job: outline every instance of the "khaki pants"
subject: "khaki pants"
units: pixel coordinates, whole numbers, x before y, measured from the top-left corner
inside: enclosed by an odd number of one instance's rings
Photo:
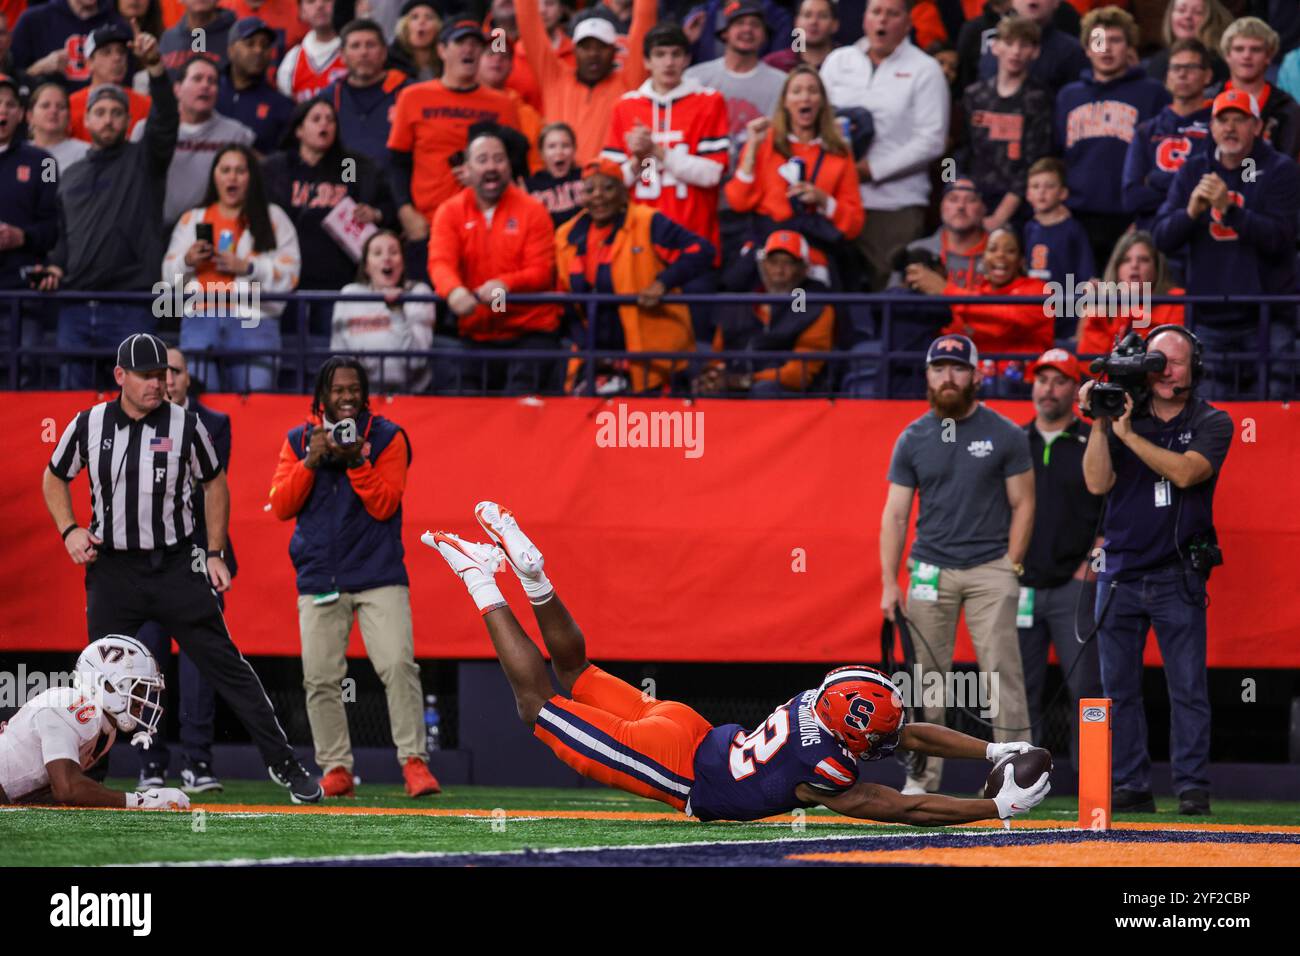
[[[856,241],[872,270],[872,291],[878,292],[885,288],[892,269],[892,257],[897,250],[920,237],[925,224],[926,206],[916,206],[893,210],[868,210],[864,227]]]
[[[324,773],[337,766],[352,772],[353,759],[341,684],[346,675],[346,649],[355,613],[368,656],[385,687],[391,727],[400,765],[412,756],[425,758],[422,691],[418,667],[414,661],[412,624],[408,586],[393,585],[352,593],[341,593],[337,602],[317,606],[310,595],[299,595],[298,605],[307,708],[317,763]]]
[[[988,675],[990,721],[994,726],[1014,729],[993,731],[996,742],[1031,738],[1029,727],[1028,711],[1016,621],[1019,581],[1009,560],[1004,557],[966,570],[940,570],[937,601],[923,601],[908,595],[906,614],[914,629],[913,640],[917,661],[924,673],[934,672],[945,675],[951,671],[958,618],[963,606],[981,673]],[[934,793],[939,788],[944,760],[930,756],[920,778],[908,777],[907,783]],[[943,724],[943,707],[924,707],[924,721]],[[957,702],[978,713],[981,709],[976,701],[965,700]],[[914,700],[921,700],[919,688],[913,687]]]

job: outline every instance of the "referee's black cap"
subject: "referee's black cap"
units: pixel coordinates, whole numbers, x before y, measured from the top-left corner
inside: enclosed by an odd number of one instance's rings
[[[164,369],[168,367],[166,344],[159,337],[146,333],[136,333],[125,339],[119,346],[117,354],[117,365],[125,370],[140,372]]]

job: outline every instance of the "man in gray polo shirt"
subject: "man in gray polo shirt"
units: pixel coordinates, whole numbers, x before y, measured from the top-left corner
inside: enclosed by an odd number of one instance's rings
[[[1027,437],[1013,422],[982,405],[976,398],[982,377],[974,342],[962,335],[943,335],[931,343],[926,359],[927,394],[932,410],[910,424],[897,439],[888,473],[889,488],[881,523],[882,611],[892,621],[900,598],[897,578],[914,494],[920,497],[915,535],[908,564],[910,575],[906,609],[922,674],[947,675],[951,669],[958,617],[964,607],[981,672],[988,675],[989,702],[997,742],[1022,737],[1029,723],[1016,623],[1019,578],[1034,522],[1035,481]],[[909,775],[903,793],[936,792],[941,782],[942,760],[931,756],[917,776]],[[926,706],[923,715],[926,722],[943,723],[944,707]],[[913,703],[921,704],[925,677],[912,686]],[[967,700],[955,702],[974,709],[979,702]]]

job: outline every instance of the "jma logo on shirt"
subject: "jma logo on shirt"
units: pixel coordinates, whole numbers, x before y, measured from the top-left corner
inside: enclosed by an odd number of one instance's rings
[[[991,454],[994,450],[994,446],[992,440],[973,440],[968,445],[967,452],[974,457],[979,458],[984,458]]]

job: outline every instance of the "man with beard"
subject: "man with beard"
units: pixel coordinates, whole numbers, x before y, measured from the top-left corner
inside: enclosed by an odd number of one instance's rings
[[[981,378],[976,346],[963,335],[941,335],[929,346],[926,369],[927,393],[932,410],[911,423],[897,439],[888,472],[889,486],[881,523],[882,611],[890,621],[900,612],[897,579],[913,497],[919,494],[918,518],[908,566],[911,573],[905,615],[913,630],[921,674],[913,687],[919,690],[931,672],[945,677],[951,672],[958,617],[964,607],[981,674],[991,674],[987,697],[978,704],[995,718],[994,735],[997,741],[1012,740],[1029,725],[1022,666],[1015,626],[1019,581],[1034,521],[1035,484],[1027,435],[1013,423],[976,400]],[[938,791],[943,760],[932,758],[910,766],[904,794]],[[924,721],[942,724],[946,704],[974,705],[976,701],[960,700],[924,707]]]
[[[100,84],[87,99],[86,126],[93,144],[85,159],[67,168],[60,178],[58,197],[59,237],[49,256],[41,289],[50,292],[62,286],[71,290],[148,291],[154,287],[165,248],[161,231],[164,176],[175,150],[179,120],[176,98],[160,57],[157,40],[147,33],[136,33],[131,50],[149,73],[151,106],[147,132],[138,143],[126,143],[130,103],[125,91],[115,84]],[[64,354],[112,346],[134,330],[155,330],[158,321],[147,305],[134,302],[91,301],[66,303],[59,314],[57,344]],[[108,383],[95,382],[91,362],[68,360],[63,367],[63,388],[84,388]]]
[[[552,221],[544,205],[511,183],[511,167],[505,144],[499,133],[477,134],[465,152],[470,185],[442,204],[434,215],[429,238],[428,270],[436,290],[456,318],[458,335],[476,349],[558,348],[558,309],[551,304],[516,304],[509,294],[553,291],[556,256]],[[467,381],[484,382],[490,391],[504,387],[507,393],[548,391],[553,385],[554,362],[492,361],[483,368],[467,370]]]
[[[1024,426],[1035,471],[1035,520],[1022,574],[1017,622],[1027,697],[1035,741],[1041,740],[1041,707],[1049,647],[1054,645],[1075,706],[1071,710],[1071,751],[1077,768],[1077,703],[1080,698],[1102,696],[1096,640],[1086,640],[1092,631],[1095,584],[1088,580],[1089,559],[1093,552],[1102,499],[1088,491],[1083,474],[1083,455],[1091,428],[1073,414],[1074,398],[1082,377],[1079,360],[1064,348],[1049,349],[1029,368],[1036,418]]]

